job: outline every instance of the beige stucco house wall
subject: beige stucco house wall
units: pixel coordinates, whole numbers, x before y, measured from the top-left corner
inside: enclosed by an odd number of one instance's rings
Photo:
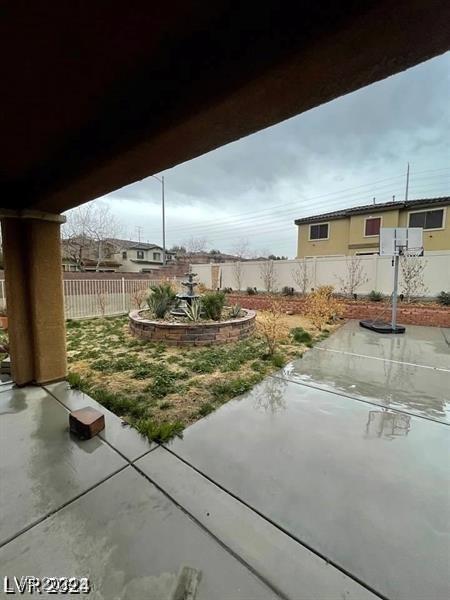
[[[401,202],[396,203],[390,202],[383,205],[365,206],[297,220],[298,233],[297,258],[305,258],[317,256],[338,256],[370,254],[376,254],[379,250],[379,235],[366,235],[366,219],[381,218],[381,227],[409,227],[410,214],[429,211],[443,211],[441,227],[423,230],[424,251],[450,251],[450,198],[414,200],[407,203]],[[311,239],[311,227],[328,224],[328,236],[324,239]]]

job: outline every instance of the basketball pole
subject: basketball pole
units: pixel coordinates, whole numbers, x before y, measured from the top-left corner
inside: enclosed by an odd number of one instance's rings
[[[399,257],[400,259],[398,252],[394,256],[394,283],[392,303],[392,319],[391,324],[393,332],[396,330],[397,310],[397,301],[398,285],[399,263]]]

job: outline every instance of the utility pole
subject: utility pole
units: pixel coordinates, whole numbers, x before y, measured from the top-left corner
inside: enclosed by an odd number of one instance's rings
[[[163,248],[163,266],[165,266],[166,262],[166,250],[165,229],[165,190],[164,177],[163,175],[161,179],[162,187],[162,226]]]
[[[158,180],[161,184],[161,190],[162,212],[162,235],[163,257],[162,256],[163,267],[166,263],[166,252],[165,229],[165,189],[164,176],[159,177],[153,174],[152,177]]]
[[[410,166],[409,162],[408,161],[407,166],[406,182],[405,195],[405,202],[408,201],[409,185]]]
[[[136,226],[135,229],[137,231],[138,239],[139,244],[141,241],[141,232],[143,228],[142,226]]]

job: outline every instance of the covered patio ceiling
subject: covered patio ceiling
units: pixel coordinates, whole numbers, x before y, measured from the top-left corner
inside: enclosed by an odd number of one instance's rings
[[[448,29],[450,4],[444,0],[354,0],[310,2],[244,2],[216,1],[148,3],[143,1],[117,2],[64,2],[49,0],[37,3],[21,1],[1,4],[0,44],[3,58],[1,99],[2,143],[0,154],[1,208],[38,210],[58,213],[184,161],[400,71],[450,49]]]

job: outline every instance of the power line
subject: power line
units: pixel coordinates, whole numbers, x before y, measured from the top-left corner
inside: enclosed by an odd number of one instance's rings
[[[206,221],[190,227],[191,230],[199,230],[223,228],[224,225],[231,225],[236,222],[241,223],[247,221],[255,221],[255,214],[263,216],[263,213],[272,213],[276,210],[279,215],[281,210],[277,210],[278,206],[283,209],[281,213],[291,212],[292,209],[286,207],[295,205],[296,211],[300,210],[299,205],[302,201],[311,202],[316,199],[322,199],[331,196],[339,196],[314,204],[312,208],[316,209],[319,206],[328,205],[333,205],[345,198],[350,200],[350,197],[357,195],[360,202],[362,192],[353,191],[352,195],[344,193],[361,188],[371,188],[370,195],[379,193],[385,188],[392,188],[393,184],[387,184],[380,186],[374,190],[373,186],[378,182],[375,182],[350,188],[308,198],[299,197],[299,199],[288,203],[279,203],[258,211],[245,211],[241,213],[236,213],[236,215],[226,219],[221,219],[220,224],[217,223],[217,219],[213,221]],[[187,227],[183,225],[171,228],[171,232],[184,231]],[[393,179],[402,179],[405,175],[399,175]],[[267,214],[266,217],[271,218],[271,214]],[[379,180],[380,183],[387,180]]]
[[[223,219],[218,222],[216,218],[213,226],[208,225],[209,222],[198,223],[200,224],[178,226],[170,229],[171,236],[179,232],[186,233],[187,228],[191,233],[193,232],[198,235],[204,232],[209,234],[226,230],[235,229],[240,229],[249,225],[257,225],[264,224],[268,222],[274,223],[286,218],[300,218],[304,213],[314,211],[315,215],[320,207],[325,206],[330,208],[337,204],[342,204],[342,200],[346,198],[348,207],[353,204],[357,205],[361,203],[361,196],[358,192],[351,195],[347,195],[317,203],[313,206],[301,209],[299,202],[295,202],[296,209],[291,208],[276,211],[276,215],[273,214],[275,208],[265,209],[258,211],[254,211],[250,217],[240,217],[232,219]],[[430,184],[417,185],[412,181],[411,186],[412,190],[424,189],[431,193]],[[377,188],[372,190],[375,195],[380,193],[382,188]],[[270,210],[272,214],[261,214]],[[355,199],[351,196],[357,196]],[[367,200],[367,204],[371,203]]]

